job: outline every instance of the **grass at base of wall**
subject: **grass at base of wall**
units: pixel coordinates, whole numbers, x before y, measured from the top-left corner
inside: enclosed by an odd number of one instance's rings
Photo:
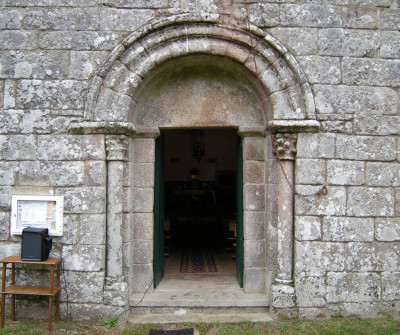
[[[147,335],[151,329],[160,329],[169,330],[173,329],[194,328],[199,335],[203,335],[212,327],[217,328],[221,335],[295,335],[354,335],[400,335],[400,321],[390,317],[379,319],[337,318],[326,320],[305,320],[301,319],[280,321],[263,322],[255,323],[251,322],[229,323],[202,323],[196,324],[188,323],[161,325],[157,324],[137,325],[127,324],[123,326],[107,328],[103,325],[101,320],[96,322],[84,322],[62,321],[58,323],[53,323],[53,328],[52,335],[78,334],[99,335]],[[10,334],[27,335],[40,335],[49,334],[47,331],[47,321],[20,320],[14,322],[7,320],[6,327],[0,330],[0,335]]]

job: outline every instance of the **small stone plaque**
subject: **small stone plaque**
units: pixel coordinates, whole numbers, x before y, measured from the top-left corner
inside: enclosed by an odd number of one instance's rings
[[[149,335],[194,335],[194,329],[192,328],[187,328],[189,329],[173,330],[157,330],[151,329],[149,333]]]

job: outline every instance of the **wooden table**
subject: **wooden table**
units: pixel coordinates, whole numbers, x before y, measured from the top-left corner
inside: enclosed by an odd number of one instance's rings
[[[24,295],[49,296],[48,325],[48,330],[51,331],[53,301],[53,297],[56,296],[56,321],[59,321],[59,294],[61,289],[60,286],[60,270],[62,258],[50,258],[45,261],[24,261],[18,256],[11,256],[1,260],[0,263],[3,263],[2,276],[2,285],[1,292],[2,296],[1,305],[1,321],[0,328],[4,328],[5,304],[5,298],[7,294],[12,295],[11,317],[14,322],[15,320],[15,295]],[[15,264],[50,266],[50,285],[45,287],[41,286],[37,286],[15,285]],[[11,285],[6,287],[6,276],[7,264],[11,264]],[[54,287],[54,267],[57,267],[56,284]]]

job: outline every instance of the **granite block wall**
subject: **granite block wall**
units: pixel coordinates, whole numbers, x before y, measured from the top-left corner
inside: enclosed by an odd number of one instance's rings
[[[357,314],[368,318],[388,313],[400,318],[400,31],[400,2],[396,0],[267,0],[260,1],[190,0],[0,0],[0,258],[19,253],[20,238],[9,234],[11,194],[55,194],[64,196],[64,237],[54,239],[53,255],[63,257],[72,314],[77,318],[113,315],[126,304],[126,296],[117,292],[127,292],[126,284],[136,280],[143,289],[148,286],[152,260],[150,256],[152,232],[134,222],[152,221],[153,182],[152,173],[153,142],[149,139],[134,139],[129,161],[116,164],[113,173],[121,172],[124,183],[120,196],[121,202],[121,255],[130,255],[122,259],[123,271],[111,280],[107,274],[106,249],[111,242],[107,241],[106,220],[108,194],[106,187],[108,169],[105,134],[71,134],[69,128],[72,123],[84,120],[90,85],[97,71],[109,60],[108,55],[132,32],[142,33],[142,26],[162,19],[174,21],[177,15],[194,14],[206,20],[212,16],[219,25],[243,27],[249,22],[279,40],[299,63],[311,87],[320,129],[318,133],[302,133],[298,135],[295,165],[294,246],[294,287],[296,315],[307,317]],[[253,264],[266,264],[267,293],[277,268],[276,202],[266,200],[277,198],[276,172],[279,168],[271,149],[272,144],[267,136],[259,145],[266,146],[263,165],[258,158],[245,165],[246,181],[258,186],[248,186],[247,199],[253,193],[264,195],[258,200],[256,212],[247,211],[246,216],[258,217],[264,224],[245,231],[245,239],[257,241],[257,248],[266,251],[262,262],[252,259]],[[134,103],[127,97],[143,78],[131,78],[130,87],[114,80],[119,76],[111,75],[104,82],[111,95],[114,87],[126,86],[126,95],[115,95],[103,103],[101,118],[110,121],[126,121]],[[117,105],[119,114],[110,114],[108,104]],[[129,236],[136,236],[142,243],[131,246]],[[281,110],[275,110],[275,116],[285,117],[285,104]],[[63,314],[67,296],[62,292]],[[279,87],[276,94],[270,97],[279,100]]]

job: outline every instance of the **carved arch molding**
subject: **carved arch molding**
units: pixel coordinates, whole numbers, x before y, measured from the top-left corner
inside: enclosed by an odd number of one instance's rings
[[[127,159],[127,138],[144,137],[156,138],[160,132],[157,126],[149,127],[139,122],[134,116],[137,99],[141,89],[158,68],[169,62],[186,57],[220,57],[235,63],[252,77],[256,93],[261,101],[267,101],[267,115],[263,115],[260,122],[251,127],[238,123],[223,126],[237,127],[241,136],[265,136],[268,129],[275,133],[280,133],[278,147],[275,153],[281,160],[288,162],[284,165],[286,172],[278,175],[284,185],[288,177],[293,180],[293,165],[294,155],[286,152],[295,152],[295,138],[297,133],[319,131],[319,123],[316,118],[313,94],[304,72],[288,49],[272,36],[253,25],[239,27],[221,24],[212,16],[196,16],[179,15],[164,19],[160,19],[138,29],[123,40],[109,55],[93,78],[86,97],[84,120],[70,125],[70,132],[76,134],[105,134],[109,174],[114,176],[107,186],[108,201],[107,208],[107,276],[111,284],[123,275],[121,234],[123,193],[110,193],[116,182],[123,182],[122,165]],[[286,210],[278,220],[278,227],[281,231],[279,236],[284,236],[278,243],[278,269],[275,280],[283,284],[290,284],[292,279],[292,236],[293,214],[288,215]],[[293,207],[293,193],[290,188],[282,187],[279,201],[285,209],[287,205]],[[289,148],[279,148],[280,143],[285,147]],[[110,143],[118,144],[111,147]]]

